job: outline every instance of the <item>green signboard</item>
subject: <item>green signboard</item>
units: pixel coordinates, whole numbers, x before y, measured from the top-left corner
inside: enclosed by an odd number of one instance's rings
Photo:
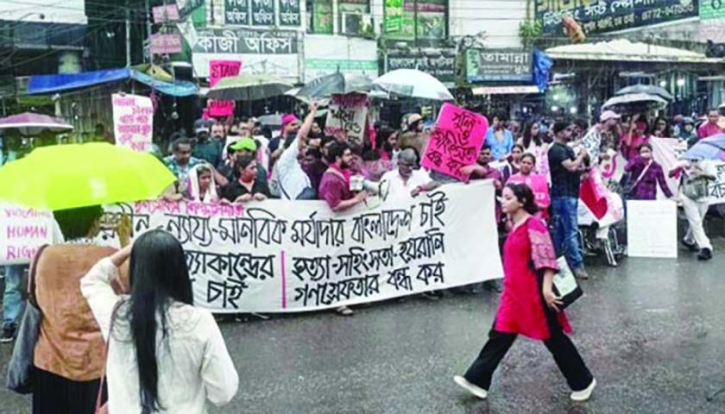
[[[699,9],[700,20],[708,20],[721,19],[725,18],[725,0],[700,0]]]
[[[332,0],[314,0],[313,7],[313,32],[317,34],[333,34],[333,5]]]
[[[402,32],[404,11],[403,4],[403,0],[385,0],[384,5],[384,30],[386,34],[397,33]]]

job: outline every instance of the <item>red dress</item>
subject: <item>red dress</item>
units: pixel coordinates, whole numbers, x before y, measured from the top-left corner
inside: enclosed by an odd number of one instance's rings
[[[541,293],[542,277],[538,277],[535,270],[553,269],[557,271],[556,255],[547,229],[541,220],[531,217],[508,235],[504,248],[504,288],[494,326],[496,331],[523,335],[532,339],[543,340],[549,339],[550,333],[545,313],[547,308]],[[559,312],[556,317],[564,332],[570,332],[571,328],[566,317],[563,312]]]

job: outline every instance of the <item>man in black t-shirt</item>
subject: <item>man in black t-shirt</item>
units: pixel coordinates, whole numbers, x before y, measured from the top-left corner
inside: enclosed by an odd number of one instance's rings
[[[587,153],[584,147],[578,155],[567,144],[571,138],[574,127],[570,122],[557,122],[553,128],[555,142],[548,151],[548,158],[552,183],[550,194],[551,200],[552,215],[554,222],[554,243],[558,256],[564,254],[569,265],[577,277],[584,279],[589,277],[585,270],[581,254],[578,233],[578,208],[580,180],[584,159]]]

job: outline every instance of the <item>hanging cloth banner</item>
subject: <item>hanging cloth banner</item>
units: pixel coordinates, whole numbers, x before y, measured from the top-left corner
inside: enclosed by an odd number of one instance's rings
[[[153,201],[109,207],[106,219],[113,221],[122,211],[131,215],[137,234],[156,228],[166,229],[182,242],[193,283],[194,305],[220,313],[259,312],[269,313],[310,311],[377,301],[495,279],[503,276],[494,211],[494,189],[492,181],[481,181],[470,185],[452,184],[414,198],[392,197],[371,209],[361,206],[348,213],[333,213],[324,202],[270,200],[238,206]],[[101,236],[107,243],[117,243],[113,231]]]

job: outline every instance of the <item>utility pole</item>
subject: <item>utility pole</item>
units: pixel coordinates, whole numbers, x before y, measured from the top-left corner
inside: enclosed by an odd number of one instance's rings
[[[149,47],[149,63],[153,63],[153,55],[151,52],[151,46],[152,24],[152,20],[151,22],[152,17],[149,0],[145,0],[145,6],[147,33],[147,40]],[[164,11],[166,6],[166,1],[164,1]]]
[[[128,7],[129,3],[128,0],[126,2],[125,18],[125,22],[126,54],[126,66],[129,67],[131,66],[131,37],[130,14],[130,10]]]

